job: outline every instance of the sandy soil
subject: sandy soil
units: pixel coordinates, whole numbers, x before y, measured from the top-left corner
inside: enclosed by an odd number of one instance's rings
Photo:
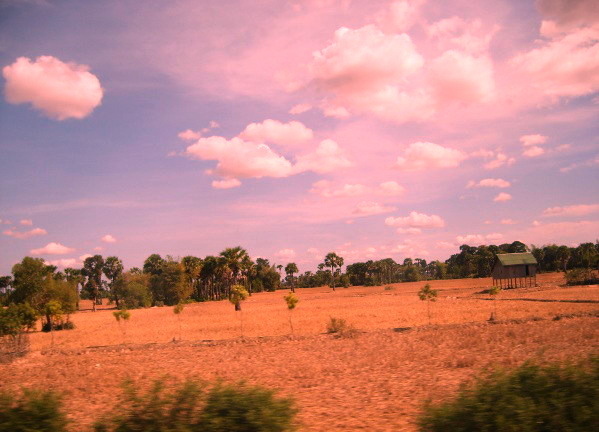
[[[182,315],[182,341],[171,341],[179,336],[179,324],[170,307],[134,311],[124,336],[109,310],[74,314],[77,330],[55,333],[55,347],[50,347],[50,335],[38,333],[32,335],[33,352],[9,365],[0,365],[0,388],[15,389],[23,385],[57,389],[66,393],[65,402],[73,420],[73,430],[86,430],[92,420],[111,409],[119,393],[119,386],[127,377],[146,383],[165,374],[180,380],[192,376],[209,380],[219,377],[229,380],[245,379],[249,382],[275,388],[295,398],[300,409],[301,431],[415,431],[414,421],[425,399],[439,400],[450,396],[461,383],[471,379],[483,369],[496,365],[513,366],[531,358],[543,361],[574,360],[599,352],[599,327],[596,313],[599,309],[599,287],[557,287],[563,282],[559,274],[542,276],[541,287],[502,292],[496,302],[500,323],[490,324],[486,321],[495,305],[488,295],[478,293],[492,282],[487,279],[431,282],[432,287],[440,290],[439,300],[431,305],[432,325],[428,325],[426,305],[415,296],[424,283],[394,285],[392,290],[381,287],[356,287],[332,292],[327,287],[298,291],[300,302],[292,317],[296,332],[292,338],[282,292],[256,294],[243,305],[245,339],[240,338],[240,319],[228,302],[214,302],[187,306]],[[352,337],[338,338],[324,333],[329,316],[344,318],[359,331]],[[558,314],[576,314],[580,316],[556,321],[551,319]]]

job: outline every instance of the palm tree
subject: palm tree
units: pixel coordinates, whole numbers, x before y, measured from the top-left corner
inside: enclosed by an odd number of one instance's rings
[[[331,274],[332,286],[334,292],[335,290],[335,268],[339,268],[340,270],[343,265],[344,261],[343,257],[338,256],[335,252],[331,252],[326,255],[324,262],[324,266],[331,268]]]
[[[295,292],[293,274],[299,272],[297,265],[294,263],[288,263],[286,267],[285,266],[285,271],[287,275],[291,288],[291,292]]]
[[[193,291],[195,300],[202,300],[202,294],[200,291],[199,281],[200,279],[200,275],[203,263],[201,259],[193,256],[185,256],[181,261],[184,271],[187,283],[193,288]]]

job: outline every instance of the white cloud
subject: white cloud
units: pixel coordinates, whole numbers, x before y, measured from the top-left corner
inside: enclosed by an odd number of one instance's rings
[[[21,219],[20,222],[21,225],[30,226],[34,225],[31,219]]]
[[[256,143],[267,143],[276,144],[281,146],[300,147],[313,139],[313,131],[300,122],[296,121],[285,123],[275,120],[267,119],[260,123],[251,123],[239,134],[239,138],[245,141],[250,141]]]
[[[187,129],[184,131],[180,132],[177,136],[181,139],[185,141],[192,141],[201,138],[201,133],[197,131],[193,131],[192,129]]]
[[[336,142],[330,139],[324,139],[319,145],[315,152],[309,153],[305,155],[297,157],[297,163],[293,170],[297,173],[307,171],[311,171],[319,173],[326,173],[352,166],[352,164],[347,158],[344,151],[339,146]]]
[[[380,193],[384,195],[388,195],[390,196],[403,194],[405,192],[405,188],[394,181],[388,181],[386,182],[380,183],[379,188]]]
[[[545,136],[538,134],[531,134],[529,135],[524,135],[519,138],[519,139],[523,146],[527,147],[530,146],[538,145],[543,144],[547,141],[547,136]]]
[[[293,173],[292,166],[288,160],[272,151],[267,145],[248,142],[236,137],[229,140],[219,136],[214,136],[205,138],[201,138],[195,143],[187,147],[185,154],[190,158],[204,160],[218,160],[214,173],[226,178],[250,178],[273,177],[287,177]]]
[[[385,206],[379,203],[373,202],[363,201],[358,204],[356,208],[351,213],[357,216],[367,216],[385,213],[387,213],[395,210],[395,208],[390,206]]]
[[[326,180],[320,180],[312,185],[310,192],[320,195],[327,198],[336,197],[347,197],[358,196],[363,195],[368,192],[368,188],[366,186],[359,184],[345,184],[339,188],[336,189],[332,187],[331,182]]]
[[[117,241],[115,237],[109,234],[105,234],[101,239],[102,242],[109,243],[114,243]]]
[[[42,248],[34,249],[29,252],[33,255],[61,255],[71,253],[76,249],[67,247],[59,243],[51,242]]]
[[[543,216],[567,216],[565,217],[574,216],[584,216],[590,214],[599,212],[599,204],[582,204],[580,205],[560,206],[552,207],[548,208],[543,211]]]
[[[501,220],[500,223],[504,225],[510,225],[517,224],[517,222],[510,218],[506,218]]]
[[[465,244],[472,245],[470,246],[475,246],[502,239],[503,235],[499,233],[492,233],[487,235],[475,234],[469,234],[462,236],[457,236],[456,240],[460,245]]]
[[[44,229],[40,228],[35,228],[28,231],[23,232],[19,232],[12,229],[4,230],[3,234],[14,238],[21,239],[25,239],[36,236],[42,235],[46,235],[47,233],[48,232]]]
[[[14,104],[29,103],[52,119],[62,120],[73,118],[82,119],[90,114],[101,102],[103,95],[103,90],[97,77],[89,71],[89,66],[72,63],[64,63],[53,56],[40,56],[33,63],[29,58],[20,57],[12,64],[3,68],[3,75],[6,80],[5,89],[5,97],[8,102]]]
[[[436,100],[442,104],[455,101],[469,104],[479,102],[487,102],[493,100],[495,93],[495,85],[493,75],[493,66],[491,60],[485,56],[476,57],[464,52],[453,50],[448,50],[439,57],[432,61],[430,68],[430,82],[434,90]]]
[[[414,235],[419,234],[423,231],[419,228],[397,228],[396,232],[400,234],[410,234]]]
[[[93,250],[96,251],[100,252],[104,250],[105,250],[105,248],[101,246],[97,246],[96,248],[95,246]]]
[[[292,249],[288,248],[284,248],[286,249],[282,249],[275,253],[275,257],[279,259],[286,260],[290,260],[295,258],[296,256],[296,252]]]
[[[479,181],[478,183],[474,181],[470,181],[467,186],[467,188],[493,187],[500,188],[506,188],[511,186],[510,182],[500,178],[496,179],[491,178],[487,178]]]
[[[412,211],[407,217],[389,217],[385,219],[385,225],[401,228],[405,228],[409,227],[414,228],[419,228],[427,229],[445,227],[445,222],[439,215],[428,215]]]
[[[522,155],[528,157],[536,157],[541,155],[545,153],[544,149],[538,146],[532,146],[530,147],[525,147],[527,148],[523,151]]]
[[[66,268],[70,267],[72,268],[77,267],[81,267],[83,262],[75,258],[62,258],[64,259],[52,260],[47,261],[47,264],[56,266],[57,267],[62,268]]]
[[[503,192],[501,192],[495,197],[493,201],[498,202],[503,202],[508,201],[512,199],[512,197],[510,194]]]
[[[312,109],[312,105],[305,103],[301,103],[303,104],[298,104],[293,106],[289,111],[289,113],[294,115],[301,114],[308,111]]]
[[[313,54],[312,72],[316,85],[320,88],[329,91],[335,96],[324,104],[327,115],[347,115],[350,111],[358,113],[369,113],[394,121],[422,120],[431,116],[435,110],[429,96],[423,89],[406,91],[406,79],[420,70],[424,63],[422,56],[418,53],[408,34],[385,34],[376,25],[368,25],[358,29],[340,28],[334,33],[334,41],[328,46]]]
[[[425,142],[416,142],[409,145],[404,153],[404,157],[398,157],[396,166],[403,170],[412,171],[427,169],[457,167],[467,156],[458,150],[444,147],[435,143]]]
[[[492,160],[484,164],[484,168],[489,170],[498,168],[502,166],[507,164],[508,166],[511,165],[515,162],[515,158],[511,157],[509,157],[503,153],[499,152],[498,151],[495,155],[495,159]]]
[[[229,178],[231,179],[218,180],[214,180],[211,184],[213,188],[218,189],[228,189],[237,187],[241,185],[241,183],[239,180],[234,178]]]

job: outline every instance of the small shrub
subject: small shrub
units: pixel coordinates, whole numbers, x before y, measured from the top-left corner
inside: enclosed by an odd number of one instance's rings
[[[357,333],[354,327],[348,324],[346,320],[339,318],[331,317],[327,325],[327,334],[333,334],[339,337],[353,337]]]
[[[167,388],[166,382],[157,380],[146,394],[140,393],[131,382],[126,383],[124,396],[110,416],[96,423],[94,427],[96,432],[132,432],[136,431],[175,432],[199,431],[206,432],[281,432],[294,430],[294,417],[297,412],[291,399],[276,397],[272,391],[258,387],[248,386],[242,383],[235,385],[217,384],[207,390],[205,386],[192,381],[187,381],[180,385]]]
[[[478,380],[475,384],[463,388],[454,400],[435,406],[428,404],[419,420],[420,431],[428,432],[520,431],[524,432],[545,431],[561,431],[580,432],[594,430],[599,422],[599,359],[595,358],[590,361],[590,365],[566,366],[551,365],[541,366],[527,363],[513,371],[497,371]]]
[[[47,392],[30,390],[23,390],[22,394],[16,398],[13,394],[2,392],[0,395],[0,432],[62,432],[67,430],[67,419],[65,414],[62,409],[62,404],[60,398],[52,391]]]
[[[384,287],[384,290],[387,291],[391,291],[395,289],[393,286],[389,285],[388,285]]]

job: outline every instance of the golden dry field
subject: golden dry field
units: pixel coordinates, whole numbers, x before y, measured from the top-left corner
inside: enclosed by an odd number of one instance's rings
[[[502,291],[495,302],[479,292],[491,286],[491,279],[430,281],[432,288],[439,290],[439,300],[431,305],[432,325],[428,324],[427,307],[416,295],[425,282],[395,284],[387,287],[317,288],[296,290],[300,301],[292,316],[295,336],[290,336],[289,316],[283,297],[284,291],[255,294],[243,303],[241,314],[227,301],[187,305],[181,315],[182,340],[179,340],[179,323],[172,307],[133,310],[126,328],[119,328],[110,308],[93,312],[85,310],[72,315],[76,330],[55,332],[52,347],[51,335],[37,332],[31,335],[31,353],[9,364],[0,364],[0,385],[2,389],[15,389],[25,385],[65,391],[65,405],[73,421],[73,430],[85,430],[93,420],[110,409],[120,393],[119,386],[127,377],[147,383],[161,377],[241,380],[277,389],[295,398],[299,409],[300,431],[413,431],[416,416],[425,399],[439,400],[451,395],[462,382],[471,379],[483,369],[498,365],[514,366],[528,359],[544,361],[576,360],[599,352],[599,286],[564,287],[562,273],[539,276],[539,287]],[[340,338],[324,333],[330,317],[343,318],[357,330],[353,336]],[[492,324],[487,321],[496,305],[499,322]],[[244,338],[239,337],[242,313]],[[559,320],[552,320],[557,315],[573,315]]]

